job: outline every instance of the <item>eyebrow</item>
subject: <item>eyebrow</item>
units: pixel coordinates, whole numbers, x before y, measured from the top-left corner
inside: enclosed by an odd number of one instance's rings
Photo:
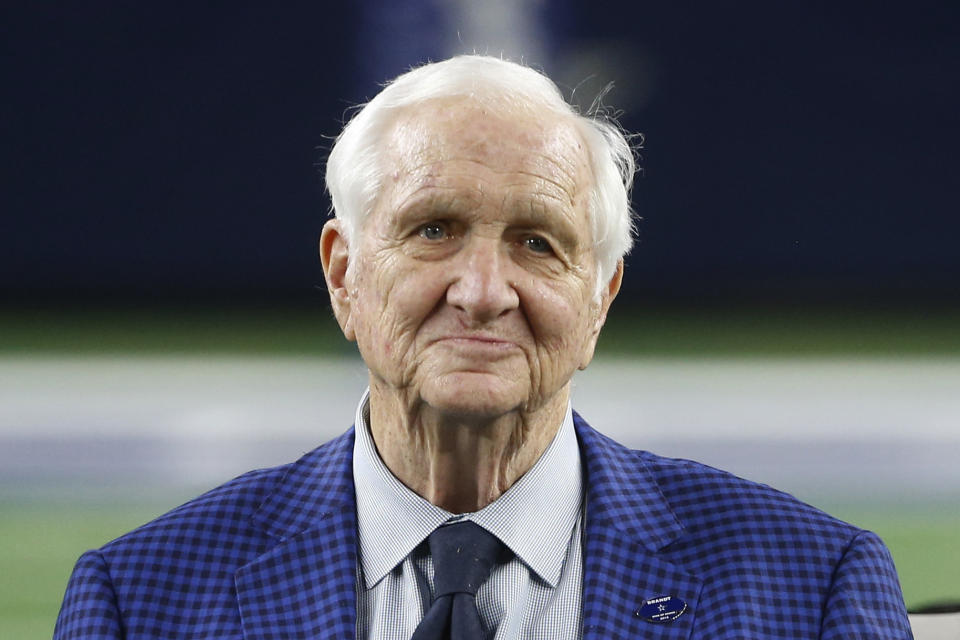
[[[510,226],[528,227],[532,230],[541,229],[549,233],[567,250],[574,250],[585,244],[589,244],[589,238],[582,242],[579,234],[570,219],[570,215],[576,215],[574,208],[569,206],[551,207],[543,201],[543,197],[523,197],[511,207],[514,218]]]
[[[452,215],[457,215],[476,206],[469,201],[480,199],[467,194],[460,188],[432,185],[417,190],[404,200],[401,205],[390,214],[389,223],[392,228],[405,226],[413,222],[422,222],[437,218],[438,214],[446,212]]]

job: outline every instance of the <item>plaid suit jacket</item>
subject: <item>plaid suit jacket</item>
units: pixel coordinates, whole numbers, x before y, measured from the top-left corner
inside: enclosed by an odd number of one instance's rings
[[[892,560],[877,536],[841,522],[785,494],[696,463],[630,450],[599,434],[574,415],[586,475],[587,505],[584,544],[583,624],[585,640],[668,639],[900,639],[912,638]],[[347,639],[355,635],[356,523],[352,469],[353,429],[289,465],[248,473],[81,557],[70,579],[54,635],[55,639],[241,639],[252,640]],[[638,612],[644,600],[667,595],[685,600],[688,610],[673,622],[648,622]]]

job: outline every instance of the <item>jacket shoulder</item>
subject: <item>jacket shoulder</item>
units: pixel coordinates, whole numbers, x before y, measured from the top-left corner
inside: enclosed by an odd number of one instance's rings
[[[837,562],[848,545],[863,531],[777,489],[695,461],[661,456],[647,451],[630,449],[597,432],[577,416],[581,447],[592,475],[590,490],[605,501],[617,503],[609,512],[630,508],[659,513],[659,523],[673,522],[683,530],[671,548],[729,550],[729,553],[712,553],[711,558],[744,558],[752,554],[768,556],[798,553],[819,558],[828,564]]]
[[[255,511],[266,496],[273,490],[289,469],[291,464],[256,470],[245,473],[169,511],[104,545],[100,550],[107,556],[122,554],[124,550],[153,542],[167,533],[178,538],[213,537],[227,525],[235,534]]]
[[[260,525],[254,522],[254,517],[268,499],[280,489],[291,476],[322,473],[329,458],[336,457],[345,447],[349,432],[307,453],[297,461],[274,467],[255,470],[243,474],[179,506],[103,546],[100,551],[111,567],[129,557],[140,557],[151,550],[170,556],[180,551],[194,555],[204,548],[225,550],[229,557],[218,557],[235,564],[255,555],[261,550],[267,536]],[[235,556],[229,555],[233,551],[246,551]]]
[[[338,488],[340,496],[347,496],[346,485],[353,439],[351,430],[290,464],[248,472],[184,504],[80,558],[70,580],[57,627],[57,638],[90,637],[90,630],[95,628],[97,637],[119,637],[120,627],[128,638],[183,637],[234,637],[241,624],[236,599],[235,575],[239,569],[274,548],[282,537],[272,525],[285,519],[292,528],[303,524],[295,518],[327,507],[331,487]]]
[[[727,530],[739,532],[738,537],[749,537],[752,532],[765,534],[803,535],[805,540],[823,542],[834,540],[840,544],[846,544],[863,531],[783,491],[695,461],[660,456],[646,451],[633,452],[652,476],[663,495],[687,530],[692,534],[702,530],[716,532]]]

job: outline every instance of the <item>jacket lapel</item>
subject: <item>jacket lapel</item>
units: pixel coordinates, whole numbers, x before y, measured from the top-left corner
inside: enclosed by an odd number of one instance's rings
[[[640,637],[660,640],[688,638],[692,631],[702,584],[700,579],[666,560],[660,551],[683,536],[683,529],[636,452],[629,450],[593,430],[579,415],[573,414],[584,463],[587,498],[584,546],[584,576],[583,609],[584,640],[605,640]],[[644,601],[670,595],[686,603],[686,611],[673,621],[649,622],[640,614]]]
[[[278,542],[274,547],[237,571],[235,581],[244,634],[247,640],[328,638],[344,640],[355,637],[356,603],[355,591],[357,563],[355,497],[352,476],[353,429],[305,456],[294,464],[272,494],[268,496],[252,519]]]

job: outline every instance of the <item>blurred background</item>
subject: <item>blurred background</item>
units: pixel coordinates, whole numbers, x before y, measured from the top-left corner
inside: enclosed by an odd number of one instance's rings
[[[605,99],[628,130],[644,134],[634,201],[641,231],[594,365],[575,379],[574,406],[597,427],[631,446],[699,460],[775,486],[881,535],[894,553],[909,606],[960,598],[960,208],[957,150],[960,146],[960,5],[953,3],[659,3],[522,0],[367,0],[357,3],[4,2],[0,12],[0,130],[0,297],[0,638],[48,638],[75,557],[244,470],[286,462],[348,428],[365,381],[363,366],[332,320],[314,247],[329,207],[320,175],[327,150],[352,108],[373,96],[381,83],[416,64],[468,51],[501,55],[541,68],[583,109],[612,81]]]

